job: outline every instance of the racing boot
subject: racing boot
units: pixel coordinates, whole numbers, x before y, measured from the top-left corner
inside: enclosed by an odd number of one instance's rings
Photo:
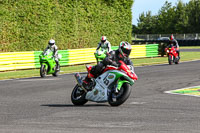
[[[92,89],[91,85],[92,81],[90,77],[89,79],[88,75],[83,81],[82,85],[85,89],[89,91],[90,90]]]
[[[60,71],[60,66],[58,61],[56,61],[56,71]]]

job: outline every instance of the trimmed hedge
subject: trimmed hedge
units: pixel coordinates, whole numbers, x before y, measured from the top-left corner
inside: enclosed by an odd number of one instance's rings
[[[108,39],[112,45],[118,45],[122,41],[131,41],[131,34],[132,22],[131,7],[133,3],[133,0],[0,0],[0,51],[6,52],[19,51],[39,51],[44,49],[51,38],[55,39],[58,46],[60,50],[70,49],[75,48],[81,48],[96,47],[102,35],[106,35]]]

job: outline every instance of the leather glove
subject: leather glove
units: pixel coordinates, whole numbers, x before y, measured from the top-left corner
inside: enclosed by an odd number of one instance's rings
[[[119,64],[114,61],[112,63],[113,66],[117,67],[121,66]]]

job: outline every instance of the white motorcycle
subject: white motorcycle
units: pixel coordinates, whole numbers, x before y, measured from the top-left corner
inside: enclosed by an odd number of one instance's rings
[[[89,101],[97,102],[98,103],[107,102],[112,106],[118,106],[122,104],[127,100],[130,95],[131,91],[130,84],[131,86],[135,83],[133,82],[138,79],[137,75],[135,74],[133,69],[131,66],[127,66],[123,61],[120,61],[121,64],[120,67],[108,66],[104,69],[103,73],[95,79],[92,79],[92,81],[89,85],[90,90],[86,90],[82,85],[83,81],[83,79],[78,72],[77,74],[76,72],[75,77],[77,81],[77,85],[74,88],[71,95],[71,100],[74,105],[83,105]],[[87,66],[87,69],[89,73],[92,67],[92,66]]]

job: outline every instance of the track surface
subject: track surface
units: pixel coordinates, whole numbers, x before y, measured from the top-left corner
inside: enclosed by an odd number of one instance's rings
[[[175,95],[163,93],[164,91],[200,85],[200,61],[194,61],[171,66],[166,64],[153,66],[140,67],[136,67],[135,70],[139,78],[133,87],[131,95],[127,101],[122,106],[116,107],[111,107],[106,103],[96,103],[88,102],[85,106],[77,107],[72,105],[71,100],[71,91],[75,84],[75,80],[73,75],[61,75],[57,77],[34,78],[0,81],[0,132],[33,133],[63,133],[71,132],[90,133],[98,132],[105,133],[156,133],[192,133],[192,132],[196,133],[200,131],[200,98],[198,97]]]

